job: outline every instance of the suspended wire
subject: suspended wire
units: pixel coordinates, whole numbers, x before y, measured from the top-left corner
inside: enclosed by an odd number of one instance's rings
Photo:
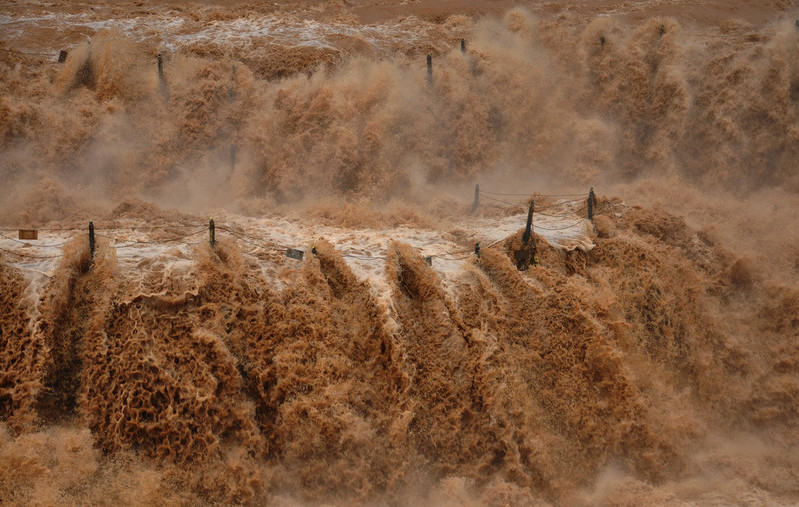
[[[8,53],[29,56],[51,57],[55,56],[55,53],[41,53],[25,52],[16,50],[1,48],[0,47],[0,51],[6,52]]]
[[[503,196],[530,196],[537,195],[541,197],[578,197],[583,196],[588,194],[542,194],[534,192],[522,193],[505,193],[495,192],[484,190],[481,187],[479,190],[479,194],[485,194]]]
[[[276,251],[281,251],[290,247],[281,246],[281,245],[266,243],[259,239],[244,233],[239,233],[225,227],[217,227],[217,229],[227,232],[238,239],[256,247]]]
[[[133,240],[126,240],[131,242],[123,247],[130,246],[134,244],[138,245],[157,244],[164,243],[168,243],[176,241],[197,235],[206,231],[208,229],[202,229],[191,233],[163,240],[151,240],[147,241]],[[99,234],[96,236],[116,241],[118,241],[118,238]]]
[[[62,247],[68,243],[68,241],[57,244],[49,244],[43,245],[32,243],[30,243],[13,238],[0,233],[0,237],[4,238],[7,240],[20,244],[33,246],[39,248],[55,248]],[[31,241],[38,241],[36,240],[28,240]]]
[[[549,228],[536,225],[534,225],[534,229],[537,229],[551,231],[556,231],[568,229],[572,228],[586,221],[586,219],[582,219],[570,225],[562,227],[556,228]]]
[[[353,259],[369,261],[374,260],[385,260],[388,259],[384,256],[369,256],[363,255],[345,254],[341,254],[341,257],[353,258]]]
[[[463,260],[470,257],[475,252],[469,251],[462,254],[457,255],[453,255],[439,254],[431,255],[428,257],[434,258],[438,258],[446,260]]]
[[[513,207],[517,207],[524,208],[524,206],[499,199],[491,198],[493,197],[484,196],[484,198],[493,201],[502,203]]]
[[[0,247],[0,251],[2,251],[23,258],[46,259],[51,259],[63,257],[64,255],[62,254],[47,256],[25,253],[21,253],[17,251],[7,249]]]

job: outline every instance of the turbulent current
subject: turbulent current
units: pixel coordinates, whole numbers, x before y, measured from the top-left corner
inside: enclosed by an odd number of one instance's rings
[[[514,2],[292,2],[270,3],[99,2],[85,5],[18,0],[0,6],[0,505],[528,505],[797,504],[799,495],[799,20],[792,2],[774,2],[749,10],[735,2],[542,2],[522,8]],[[519,262],[528,210],[533,209],[531,266]],[[37,230],[38,240],[25,239],[21,230]]]

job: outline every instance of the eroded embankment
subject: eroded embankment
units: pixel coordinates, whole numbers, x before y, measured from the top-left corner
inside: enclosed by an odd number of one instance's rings
[[[795,440],[799,361],[796,289],[770,286],[746,260],[736,258],[663,211],[631,208],[600,228],[603,233],[590,253],[556,251],[538,237],[540,265],[518,272],[511,252],[521,233],[472,260],[448,292],[416,250],[395,242],[388,251],[385,274],[391,297],[380,300],[368,282],[358,279],[330,243],[321,242],[300,267],[282,269],[285,288],[279,289],[227,242],[196,248],[192,270],[182,274],[155,271],[143,280],[128,277],[115,264],[113,250],[100,243],[93,263],[86,248],[70,244],[65,260],[37,302],[26,296],[24,273],[1,263],[3,291],[0,415],[6,422],[2,451],[12,466],[2,468],[4,496],[25,503],[44,493],[37,479],[75,465],[63,456],[44,463],[25,453],[24,439],[48,439],[36,425],[89,428],[95,452],[84,434],[69,436],[85,473],[52,494],[85,502],[94,497],[98,484],[125,484],[136,469],[148,471],[150,494],[180,502],[257,502],[286,495],[308,501],[431,500],[424,494],[449,478],[459,478],[473,497],[485,502],[582,501],[578,489],[587,487],[610,465],[642,484],[656,486],[696,472],[694,449],[710,435],[731,431],[767,432],[775,445]],[[775,500],[796,498],[797,488],[763,480],[758,487]],[[778,464],[787,475],[796,464],[789,459]],[[114,467],[97,466],[114,459]]]

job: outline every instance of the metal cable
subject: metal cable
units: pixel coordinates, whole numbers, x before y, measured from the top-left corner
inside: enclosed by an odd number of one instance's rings
[[[30,243],[13,238],[7,236],[1,233],[0,232],[0,237],[4,238],[13,242],[20,244],[29,245],[40,248],[55,248],[62,247],[68,243],[68,241],[59,244],[43,245],[36,244]],[[36,240],[29,240],[32,241],[38,241]]]
[[[50,256],[43,256],[32,254],[24,253],[20,253],[16,251],[10,250],[0,247],[0,251],[2,251],[23,258],[46,259],[51,259],[63,257],[64,255],[62,254]]]
[[[524,206],[499,199],[491,198],[493,197],[484,196],[485,199],[490,199],[488,200],[499,202],[513,207],[517,207],[524,208]]]
[[[345,257],[352,258],[360,260],[368,260],[366,261],[375,260],[386,260],[386,257],[382,256],[365,256],[349,254],[341,254],[341,257]]]
[[[526,193],[502,193],[483,190],[481,187],[478,194],[485,194],[503,196],[528,196],[537,195],[541,197],[578,197],[586,195],[588,194],[542,194],[534,192]]]
[[[588,219],[582,219],[577,222],[568,226],[557,228],[550,228],[534,225],[533,226],[534,229],[537,229],[551,231],[556,231],[568,229],[572,228],[586,221]]]
[[[176,241],[197,235],[206,231],[206,229],[202,229],[192,233],[163,240],[152,240],[148,241],[130,240],[126,240],[133,244],[153,244],[168,243]],[[118,238],[99,234],[96,236],[101,237],[115,241],[118,241]]]

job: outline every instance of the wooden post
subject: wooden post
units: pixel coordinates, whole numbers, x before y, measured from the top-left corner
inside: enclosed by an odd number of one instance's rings
[[[531,200],[529,205],[527,221],[525,230],[523,234],[521,247],[513,252],[517,268],[520,272],[528,269],[531,264],[533,265],[537,264],[536,257],[536,246],[533,237],[533,232],[532,228],[534,209],[534,201]]]
[[[461,52],[465,54],[466,52],[465,38],[464,40],[462,37],[460,45]]]
[[[595,196],[594,191],[592,186],[590,189],[587,206],[588,204],[588,218],[592,223],[593,221],[593,216]]]
[[[96,246],[95,239],[95,233],[94,226],[92,221],[90,221],[89,224],[89,240],[91,259],[93,260],[94,259],[95,247]]]
[[[473,213],[476,211],[479,206],[479,185],[478,183],[475,187],[475,192],[473,205],[472,212]]]
[[[164,79],[163,66],[162,54],[158,52],[157,57],[157,64],[159,80],[163,81]]]
[[[428,52],[427,57],[427,69],[428,83],[432,83],[433,76],[432,61],[432,56]]]
[[[68,52],[65,50],[61,50],[59,54],[58,61],[58,63],[64,63],[66,60],[68,56]]]
[[[216,247],[215,246],[215,225],[214,220],[212,217],[209,221],[209,241],[212,248]]]
[[[534,208],[534,201],[531,200],[529,205],[527,221],[525,231],[522,238],[523,242],[523,246],[528,246],[532,237],[532,224]]]

